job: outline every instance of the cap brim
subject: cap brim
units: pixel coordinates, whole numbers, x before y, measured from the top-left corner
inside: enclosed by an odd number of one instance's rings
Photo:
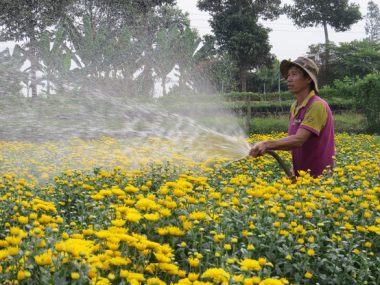
[[[286,80],[287,78],[288,71],[292,64],[293,66],[293,63],[291,61],[287,60],[283,60],[282,62],[281,60],[280,67],[280,71],[282,75]]]

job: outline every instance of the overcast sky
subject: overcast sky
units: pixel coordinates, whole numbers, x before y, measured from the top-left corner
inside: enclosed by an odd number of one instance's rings
[[[309,45],[320,43],[324,43],[324,32],[322,26],[304,29],[300,29],[294,26],[291,20],[290,20],[285,16],[281,16],[277,21],[262,21],[264,26],[272,29],[269,35],[269,39],[272,46],[271,52],[275,54],[280,59],[294,59],[301,55],[306,55]],[[177,4],[181,10],[188,12],[192,27],[196,28],[202,36],[208,33],[211,33],[211,29],[208,23],[210,17],[208,13],[199,10],[196,6],[197,0],[177,0]],[[360,40],[365,37],[365,20],[362,20],[351,27],[349,31],[336,33],[329,26],[329,39],[337,44],[341,42],[349,42],[356,39]],[[367,12],[367,6],[368,0],[351,0],[348,2],[359,4],[363,17]],[[374,0],[374,1],[380,8],[380,0]],[[283,0],[282,3],[293,3],[289,0]]]

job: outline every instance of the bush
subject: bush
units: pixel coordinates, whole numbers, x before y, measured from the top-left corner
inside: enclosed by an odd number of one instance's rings
[[[369,132],[375,132],[380,133],[380,73],[373,73],[368,75],[358,82],[357,91],[357,95],[355,98],[355,103],[363,112],[367,119],[367,128]]]
[[[280,92],[266,93],[242,92],[232,92],[228,93],[225,93],[221,95],[228,101],[248,101],[246,100],[253,101],[275,101],[292,100],[295,98],[294,97],[291,93],[287,92]]]
[[[366,118],[366,131],[374,133],[375,132],[380,132],[380,81],[380,73],[376,72],[375,73],[369,74],[362,79],[357,78],[353,79],[347,78],[343,80],[336,80],[332,87],[328,86],[321,89],[320,95],[325,98],[329,99],[344,98],[352,100],[353,109],[363,114]]]

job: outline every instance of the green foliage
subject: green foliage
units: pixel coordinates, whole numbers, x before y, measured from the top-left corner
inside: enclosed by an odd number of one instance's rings
[[[352,100],[354,108],[365,116],[367,120],[367,131],[372,132],[380,132],[380,98],[379,94],[380,86],[380,74],[376,72],[367,75],[362,79],[357,78],[355,79],[351,79],[347,77],[343,80],[336,80],[332,87],[322,88],[321,93],[326,95],[330,98],[345,97]]]
[[[359,9],[359,5],[355,4],[349,4],[347,0],[319,0],[317,4],[315,0],[294,0],[294,5],[285,5],[286,12],[293,20],[296,25],[302,28],[321,25],[325,27],[326,44],[328,41],[326,25],[330,25],[336,31],[347,31],[351,25],[355,23],[361,19],[361,15]]]
[[[239,71],[237,62],[233,57],[226,52],[217,49],[216,37],[210,35],[206,35],[203,40],[203,44],[196,55],[197,61],[201,64],[198,64],[195,74],[197,75],[194,79],[197,84],[193,84],[202,89],[204,89],[203,84],[204,85],[206,79],[210,83],[213,89],[219,92],[227,92],[237,90],[239,85],[237,75]],[[204,92],[207,90],[202,90]]]
[[[263,16],[272,19],[278,17],[280,11],[279,7],[280,1],[276,0],[258,1],[230,1],[202,0],[198,2],[198,7],[202,10],[210,12],[212,17],[211,24],[217,42],[221,50],[227,52],[237,63],[239,67],[240,87],[241,91],[246,91],[247,77],[247,71],[259,66],[270,62],[270,47],[268,39],[268,30],[258,23],[259,16]]]
[[[375,132],[380,133],[380,98],[379,94],[380,86],[380,73],[374,73],[372,74],[368,74],[364,79],[359,81],[357,85],[357,91],[358,93],[355,101],[358,106],[363,112],[367,118],[368,128],[369,132]]]
[[[44,34],[47,28],[53,26],[63,15],[65,8],[70,4],[71,0],[57,1],[52,0],[30,1],[14,0],[16,1],[0,1],[1,10],[0,11],[0,40],[21,41],[27,41],[24,46],[26,59],[30,60],[30,68],[25,71],[29,74],[30,82],[31,80],[30,87],[32,91],[32,97],[37,97],[37,86],[39,83],[37,79],[37,71],[40,69],[37,55],[38,49],[38,42]]]
[[[282,132],[287,132],[288,124],[288,115],[268,115],[264,117],[255,116],[251,119],[250,124],[250,133],[259,133]],[[349,112],[338,113],[334,114],[334,126],[335,132],[340,133],[362,133],[366,131],[366,117],[361,114],[353,112],[347,111]],[[243,122],[240,123],[243,124]]]
[[[380,71],[380,44],[368,40],[358,41],[355,40],[349,43],[341,43],[341,45],[336,47],[335,54],[335,66],[337,78],[342,78],[345,76],[353,77],[358,76],[361,78],[368,74],[376,71]]]
[[[0,53],[0,96],[9,95],[19,95],[21,88],[21,82],[26,81],[27,77],[19,70],[23,64],[23,60],[16,56],[11,56],[9,49],[8,48],[1,52]],[[17,48],[16,53],[17,55]]]
[[[327,63],[326,52],[326,45],[322,44],[313,45],[309,47],[308,56],[315,59],[316,62],[320,69],[318,80],[321,86],[328,84],[332,84],[333,81],[338,79],[343,81],[346,76],[352,78],[359,77],[361,78],[370,73],[380,70],[380,43],[368,40],[354,40],[353,42],[341,43],[337,45],[331,42],[328,44],[329,56],[329,60]],[[326,69],[330,72],[326,74]]]
[[[265,93],[245,92],[228,92],[230,93],[225,93],[221,95],[228,101],[277,101],[290,100],[294,99],[294,95],[288,92],[274,92],[263,94]]]
[[[356,95],[355,83],[356,81],[355,80],[348,77],[346,77],[342,80],[336,80],[332,86],[325,86],[321,88],[320,93],[321,97],[330,99],[333,98],[354,98]]]
[[[273,64],[261,66],[256,69],[254,73],[250,74],[251,77],[249,81],[248,90],[255,92],[261,92],[265,93],[270,92],[275,92],[287,89],[286,82],[283,78],[280,72],[280,60],[274,59],[272,63]]]
[[[365,17],[366,19],[365,29],[367,36],[368,40],[378,42],[380,42],[380,15],[379,6],[373,1],[369,1],[368,4],[367,9],[367,13]]]
[[[0,2],[1,9],[0,10],[0,40],[8,40],[21,41],[27,39],[38,39],[43,34],[47,27],[54,25],[59,18],[61,18],[66,7],[70,4],[71,0],[63,0],[61,1],[49,0],[29,1],[17,0],[12,1],[2,0]]]

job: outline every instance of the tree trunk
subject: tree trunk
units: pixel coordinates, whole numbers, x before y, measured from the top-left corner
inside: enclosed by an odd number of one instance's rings
[[[246,92],[247,88],[246,89],[247,85],[247,71],[244,67],[244,66],[241,65],[240,68],[240,75],[239,73],[240,79],[240,91],[242,92]]]
[[[327,24],[326,22],[323,23],[325,38],[325,64],[324,62],[325,68],[325,75],[328,76],[329,66],[329,64],[330,50],[328,33]]]
[[[47,82],[47,94],[48,98],[50,95],[50,88],[51,90],[50,85],[50,81],[48,77]]]
[[[246,92],[247,88],[246,89],[247,83],[247,70],[241,64],[240,69],[240,91],[242,92]],[[250,132],[251,110],[251,107],[250,96],[246,96],[246,106],[247,110],[246,119],[246,124],[245,128],[248,136]]]
[[[37,63],[36,44],[37,44],[36,41],[34,34],[35,33],[31,33],[30,46],[30,64],[31,62],[30,71],[30,85],[32,96],[32,98],[34,98],[38,96],[37,91],[37,74],[36,76],[38,66],[37,68],[38,61]]]
[[[166,76],[163,76],[161,80],[162,80],[161,85],[162,83],[163,95],[164,96],[168,95],[167,94],[166,85]]]
[[[325,43],[326,45],[329,44],[329,39],[328,34],[327,23],[325,22],[323,23],[325,38]]]

